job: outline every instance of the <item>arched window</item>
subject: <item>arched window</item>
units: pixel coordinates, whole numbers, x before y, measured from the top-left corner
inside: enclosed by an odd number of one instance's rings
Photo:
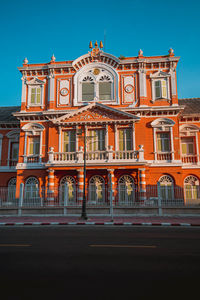
[[[104,204],[105,202],[105,184],[104,179],[100,176],[94,176],[90,179],[89,184],[89,204]]]
[[[118,184],[119,194],[119,203],[122,204],[129,205],[133,203],[134,203],[135,199],[135,188],[134,181],[132,177],[128,175],[123,175],[119,180]]]
[[[29,204],[34,204],[31,202],[35,200],[38,199],[39,195],[39,183],[37,179],[38,178],[32,177],[30,177],[26,180],[25,185],[25,197],[24,197],[26,201],[30,201]]]
[[[188,176],[187,176],[184,181],[184,185],[185,199],[187,204],[197,204],[195,203],[200,202],[200,189],[199,182],[198,178],[192,175]]]
[[[66,205],[72,205],[76,203],[76,184],[75,179],[71,176],[66,176],[62,178],[60,182],[60,201],[63,206],[66,202]]]
[[[160,191],[161,201],[169,201],[173,199],[174,197],[174,182],[172,178],[168,175],[164,175],[159,179],[160,187]]]
[[[15,201],[16,186],[16,177],[14,177],[10,179],[8,183],[8,201],[13,203],[14,199]]]

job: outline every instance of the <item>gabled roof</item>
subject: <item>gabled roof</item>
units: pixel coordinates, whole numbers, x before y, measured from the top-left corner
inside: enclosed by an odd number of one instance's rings
[[[64,121],[67,122],[76,122],[80,121],[81,122],[100,121],[117,120],[123,119],[124,120],[131,120],[136,121],[140,119],[140,118],[129,113],[108,106],[103,104],[94,102],[85,106],[74,112],[69,113],[62,116],[56,119],[53,119],[52,122],[56,124],[59,124]]]
[[[184,110],[182,111],[182,115],[184,116],[189,115],[193,116],[198,115],[199,117],[200,113],[200,98],[186,98],[184,99],[179,99],[179,105],[181,105],[185,106]]]
[[[19,112],[21,108],[20,106],[11,106],[7,107],[0,107],[0,123],[19,123],[19,122],[16,117],[13,116],[12,113],[17,112]]]

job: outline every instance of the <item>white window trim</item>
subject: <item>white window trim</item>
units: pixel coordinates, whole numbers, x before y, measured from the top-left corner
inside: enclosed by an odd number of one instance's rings
[[[84,104],[92,103],[94,101],[82,101],[82,80],[86,75],[89,71],[96,68],[105,70],[105,74],[107,73],[111,78],[112,82],[113,82],[111,91],[112,95],[112,99],[110,100],[101,100],[95,99],[98,101],[104,104],[109,104],[118,105],[120,104],[119,99],[118,92],[119,76],[115,70],[111,67],[104,63],[90,63],[82,68],[75,74],[74,79],[74,96],[73,103],[74,101],[74,106],[81,106]]]
[[[170,91],[170,87],[169,82],[170,74],[163,72],[159,70],[159,71],[153,74],[150,74],[151,81],[152,95],[152,102],[156,102],[155,101],[164,99],[165,100],[171,100]],[[158,81],[163,81],[165,80],[166,82],[166,89],[167,95],[166,97],[162,97],[162,84],[161,87],[161,96],[160,98],[156,98],[155,89],[155,82]]]
[[[44,81],[38,79],[37,77],[36,77],[29,81],[26,81],[26,83],[28,86],[28,93],[27,108],[32,107],[39,107],[44,108],[44,84],[46,83],[46,79],[42,80]],[[38,88],[38,86],[41,90],[41,100],[39,104],[32,104],[31,101],[31,92],[32,88]]]

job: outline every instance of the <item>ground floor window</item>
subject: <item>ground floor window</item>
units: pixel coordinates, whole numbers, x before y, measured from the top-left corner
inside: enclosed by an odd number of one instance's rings
[[[39,196],[39,183],[36,177],[30,177],[26,180],[25,185],[25,197],[23,197],[27,200],[34,200],[38,198]]]
[[[159,179],[159,183],[158,188],[160,188],[160,191],[161,201],[168,201],[173,199],[174,197],[174,184],[173,180],[170,176],[166,175],[164,175]]]
[[[13,202],[15,200],[16,186],[16,177],[14,177],[10,179],[8,183],[8,202]]]
[[[62,204],[66,203],[67,205],[71,204],[75,204],[76,202],[76,184],[75,179],[71,176],[66,176],[62,178],[60,182],[60,201]]]
[[[91,204],[101,204],[105,203],[105,183],[103,177],[99,176],[94,176],[90,179],[89,184],[89,197],[88,202]]]
[[[123,175],[119,180],[118,187],[119,203],[122,204],[130,204],[134,202],[135,200],[135,188],[134,181],[132,177],[128,175]]]
[[[197,177],[190,175],[192,176],[187,176],[184,181],[184,191],[186,203],[191,204],[195,204],[196,202],[197,204],[198,198],[200,203],[200,190],[199,181]]]

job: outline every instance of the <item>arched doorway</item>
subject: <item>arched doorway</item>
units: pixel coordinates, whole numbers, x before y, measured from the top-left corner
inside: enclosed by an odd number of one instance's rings
[[[25,185],[24,202],[27,206],[34,206],[41,205],[41,198],[39,196],[39,183],[37,178],[35,177],[30,177],[26,180]]]
[[[186,205],[189,204],[200,204],[200,191],[199,180],[196,176],[190,175],[191,176],[187,176],[184,181],[184,193]]]
[[[160,185],[160,195],[162,203],[166,203],[165,204],[170,203],[174,198],[174,182],[172,177],[168,175],[163,175],[165,176],[160,177],[159,181]]]

